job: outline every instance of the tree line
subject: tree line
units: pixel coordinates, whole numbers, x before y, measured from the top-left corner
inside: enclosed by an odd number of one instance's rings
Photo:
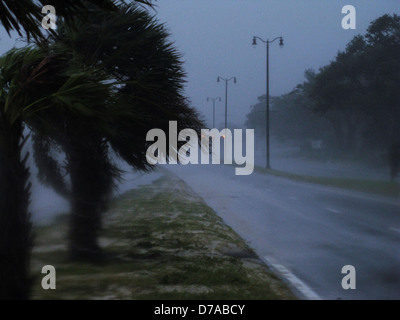
[[[365,34],[356,36],[348,43],[343,51],[339,51],[334,59],[328,65],[321,67],[318,71],[306,70],[304,82],[299,84],[289,93],[271,99],[271,132],[279,139],[292,141],[305,146],[311,140],[323,140],[326,152],[337,157],[350,155],[378,160],[384,158],[389,160],[393,168],[392,177],[398,169],[398,157],[400,143],[400,16],[386,14],[371,22]],[[261,133],[265,131],[265,95],[263,95],[247,116],[247,126],[261,129]]]
[[[27,162],[29,154],[23,155],[23,148],[28,140],[27,131],[33,143],[34,159],[39,170],[39,180],[51,187],[71,203],[68,243],[69,259],[96,263],[106,258],[98,242],[102,215],[107,208],[113,189],[123,173],[114,160],[118,157],[137,170],[147,171],[154,169],[146,160],[146,151],[149,146],[145,136],[150,129],[159,128],[167,132],[169,121],[177,121],[178,129],[191,128],[199,132],[203,125],[201,118],[183,94],[185,77],[180,54],[173,46],[166,29],[142,5],[152,5],[150,1],[78,1],[44,1],[56,7],[58,16],[57,29],[46,33],[38,27],[42,19],[37,19],[43,3],[39,1],[18,1],[1,0],[0,5],[0,20],[7,31],[15,30],[28,41],[26,47],[12,49],[0,57],[0,299],[29,299],[33,279],[30,270],[30,256],[34,241],[29,203],[30,199],[30,174]]]

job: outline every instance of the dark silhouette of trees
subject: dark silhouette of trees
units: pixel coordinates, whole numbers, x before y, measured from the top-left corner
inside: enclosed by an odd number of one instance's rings
[[[306,93],[313,103],[313,108],[314,112],[323,115],[331,124],[336,140],[335,145],[339,147],[343,152],[347,152],[357,149],[356,140],[363,125],[365,116],[363,110],[364,101],[367,93],[366,82],[366,77],[364,68],[365,64],[365,56],[364,56],[366,44],[364,40],[361,36],[356,36],[346,47],[345,52],[339,52],[335,60],[328,65],[320,69],[312,83],[304,86]]]
[[[302,85],[298,85],[295,89],[288,93],[277,97],[271,97],[270,124],[271,134],[280,141],[294,143],[300,146],[302,150],[311,149],[311,140],[318,140],[322,139],[326,140],[330,139],[331,132],[325,129],[330,126],[326,119],[314,112],[312,101],[307,96]],[[258,139],[265,139],[265,131],[266,127],[265,118],[266,113],[265,106],[265,95],[258,97],[258,103],[253,106],[251,110],[247,115],[246,126],[250,128],[256,128],[257,136]],[[306,73],[306,77],[310,82],[316,76],[310,69]]]
[[[86,19],[88,15],[87,6],[91,4],[109,12],[117,9],[117,5],[122,3],[125,1],[109,0],[40,0],[36,1],[32,0],[0,0],[0,22],[9,34],[14,30],[22,37],[24,32],[28,39],[33,38],[39,40],[44,38],[39,21],[40,22],[43,18],[42,9],[45,5],[53,5],[56,9],[57,16],[64,18],[69,25],[75,18]],[[136,0],[135,2],[148,5],[152,5],[152,0]]]
[[[384,159],[400,139],[400,16],[386,14],[371,22],[366,34],[355,36],[347,45],[344,51],[338,53],[333,61],[321,68],[317,72],[307,71],[305,81],[297,87],[295,91],[290,94],[279,97],[275,101],[280,103],[279,110],[285,110],[289,114],[286,118],[297,119],[296,126],[313,119],[306,111],[303,115],[297,112],[305,106],[317,116],[324,118],[325,124],[330,123],[321,132],[320,136],[325,139],[330,149],[335,149],[336,155],[356,155],[373,159]],[[308,133],[304,130],[297,132],[299,137],[306,137]],[[286,133],[278,131],[279,136],[284,137]],[[290,125],[286,132],[292,131]]]
[[[362,147],[364,152],[368,151],[381,153],[388,148],[400,138],[400,97],[398,88],[400,84],[400,17],[395,14],[393,16],[385,15],[372,22],[364,36],[356,36],[347,46],[345,52],[339,52],[335,60],[328,66],[321,68],[315,79],[314,85],[308,86],[308,93],[314,102],[316,111],[322,112],[329,118],[329,114],[335,114],[336,118],[331,122],[340,144],[345,152],[350,152]],[[358,137],[359,145],[354,144]]]
[[[146,12],[135,5],[121,5],[118,10],[110,14],[90,6],[90,17],[85,21],[76,22],[77,29],[62,24],[51,45],[69,48],[87,66],[92,66],[109,78],[117,81],[112,100],[104,101],[104,108],[110,119],[105,128],[98,126],[97,121],[82,117],[74,118],[54,114],[51,138],[34,135],[35,158],[39,169],[39,177],[70,200],[72,209],[70,224],[69,245],[70,257],[75,260],[84,260],[97,261],[103,258],[102,252],[97,242],[97,237],[101,228],[101,217],[106,208],[117,179],[121,177],[121,172],[113,163],[111,155],[114,153],[136,169],[145,171],[153,168],[146,160],[145,154],[149,145],[146,141],[147,132],[156,127],[168,132],[169,121],[175,120],[178,124],[178,130],[185,128],[192,128],[200,132],[202,125],[197,113],[188,103],[182,94],[184,75],[179,53],[172,46],[165,28]],[[66,184],[60,175],[62,163],[51,157],[53,148],[61,147],[66,156],[66,172],[71,180],[71,188],[66,191]]]
[[[118,59],[118,52],[114,46],[108,47],[94,63],[83,59],[84,55],[65,43],[52,42],[50,37],[44,41],[41,31],[31,26],[36,22],[39,3],[31,1],[0,1],[0,20],[8,31],[24,32],[36,40],[36,45],[10,51],[0,58],[0,263],[0,299],[28,299],[32,280],[29,270],[32,242],[31,222],[28,210],[30,193],[29,172],[26,162],[28,155],[22,158],[22,149],[27,138],[23,134],[27,123],[37,138],[37,150],[48,151],[57,145],[63,147],[68,159],[70,176],[73,183],[71,190],[66,190],[59,165],[48,153],[42,157],[49,167],[48,170],[57,173],[46,180],[57,185],[57,190],[70,196],[76,214],[72,216],[71,243],[76,244],[80,255],[83,244],[96,252],[101,209],[113,185],[113,180],[119,173],[110,161],[108,151],[111,146],[116,153],[131,164],[144,170],[151,168],[144,160],[146,144],[143,131],[151,126],[165,128],[168,119],[182,120],[181,126],[201,126],[198,116],[180,93],[183,75],[177,53],[168,42],[164,41],[167,34],[152,21],[148,22],[154,28],[147,33],[145,38],[135,38],[136,52]],[[98,10],[97,6],[90,5],[91,1],[76,1],[70,8],[65,0],[62,4],[66,11],[58,10],[59,19],[64,15],[65,27],[77,31],[77,25],[82,17],[81,13],[90,16],[92,10]],[[136,53],[146,51],[147,65],[137,68],[135,76],[123,74],[123,63],[134,64],[137,57]],[[100,62],[114,59],[121,61],[120,78],[116,77]],[[103,12],[103,21],[108,13],[115,12],[114,1],[100,1],[101,7],[109,10]],[[152,39],[152,47],[142,48],[147,42],[142,39]],[[93,30],[97,32],[102,23],[96,23]],[[46,3],[58,6],[59,1],[50,1]],[[96,34],[97,41],[105,34]],[[87,42],[86,49],[95,44]],[[107,64],[109,68],[120,66]],[[23,9],[20,4],[27,4]]]
[[[0,202],[0,275],[0,299],[26,299],[29,295],[31,280],[29,273],[29,263],[32,241],[30,214],[28,210],[30,193],[29,172],[26,162],[28,154],[22,158],[22,149],[27,137],[23,136],[26,121],[42,122],[44,131],[48,120],[42,116],[46,110],[53,109],[61,111],[67,109],[76,114],[85,114],[88,108],[96,110],[99,102],[109,98],[110,91],[100,78],[91,71],[82,69],[78,72],[72,72],[69,65],[70,57],[67,53],[57,50],[50,52],[37,48],[28,47],[21,49],[13,49],[0,58],[0,189],[1,193]]]

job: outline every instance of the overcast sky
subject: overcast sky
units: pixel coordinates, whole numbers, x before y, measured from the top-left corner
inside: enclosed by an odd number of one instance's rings
[[[239,126],[243,123],[251,105],[257,103],[257,97],[265,93],[266,81],[266,54],[265,45],[261,44],[254,48],[251,41],[254,35],[270,40],[278,36],[283,36],[285,45],[281,49],[276,42],[270,46],[270,95],[278,95],[288,92],[303,80],[304,71],[309,68],[317,69],[331,61],[339,50],[343,50],[355,34],[364,34],[370,22],[385,13],[400,13],[400,0],[394,0],[265,0],[158,0],[155,14],[160,22],[165,23],[178,50],[183,54],[185,70],[187,74],[186,94],[194,106],[202,112],[210,125],[212,121],[212,102],[207,103],[206,98],[220,96],[224,99],[217,105],[216,124],[224,122],[224,110],[225,82],[216,83],[217,76],[228,78],[237,76],[238,83],[229,82],[228,101],[228,122]],[[357,30],[344,30],[341,25],[342,17],[342,7],[349,4],[357,9]],[[1,27],[0,34],[0,54],[15,45],[15,36],[11,40]]]
[[[220,96],[224,99],[217,106],[217,123],[224,122],[224,108],[225,82],[216,83],[217,76],[226,77],[236,76],[238,81],[236,85],[231,81],[228,86],[228,121],[241,125],[252,104],[257,103],[257,97],[266,93],[266,54],[265,45],[259,44],[255,49],[252,45],[252,39],[254,35],[271,40],[279,35],[284,38],[284,48],[280,48],[277,41],[270,46],[270,95],[278,95],[291,91],[298,83],[303,81],[304,71],[309,68],[317,69],[333,60],[338,50],[343,50],[348,42],[357,34],[365,32],[370,22],[385,13],[400,13],[400,0],[394,0],[300,0],[157,0],[158,18],[167,25],[178,48],[184,55],[185,67],[188,77],[186,93],[196,107],[203,112],[207,120],[212,121],[212,103],[206,101],[207,96],[213,97]],[[341,25],[343,16],[342,7],[348,4],[354,5],[357,12],[357,30],[344,30]]]

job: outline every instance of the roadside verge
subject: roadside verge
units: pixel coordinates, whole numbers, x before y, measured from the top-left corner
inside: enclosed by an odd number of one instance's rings
[[[395,182],[361,179],[340,178],[320,177],[307,175],[303,175],[272,169],[266,169],[255,165],[255,171],[262,173],[293,180],[301,182],[305,182],[327,186],[373,194],[377,195],[396,198],[400,197],[400,183]]]
[[[71,263],[66,260],[67,215],[61,216],[52,224],[44,227],[36,227],[36,246],[33,253],[32,273],[37,276],[34,286],[33,299],[220,299],[297,299],[288,287],[276,276],[267,267],[235,232],[225,224],[205,202],[199,197],[180,179],[170,174],[166,174],[155,182],[129,191],[117,198],[105,216],[101,242],[106,252],[113,258],[101,265],[94,265],[79,263]],[[57,289],[44,291],[40,286],[41,276],[40,271],[43,265],[53,265],[57,271]]]

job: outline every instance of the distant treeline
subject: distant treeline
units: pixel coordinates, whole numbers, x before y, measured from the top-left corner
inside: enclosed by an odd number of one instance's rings
[[[312,70],[305,71],[305,81],[297,86],[293,91],[278,97],[271,97],[271,133],[280,140],[293,142],[300,146],[311,146],[312,141],[321,140],[325,153],[333,156],[356,155],[373,159],[382,159],[390,154],[390,150],[399,147],[400,135],[400,16],[385,14],[371,23],[365,35],[357,35],[347,45],[343,52],[339,51],[334,60],[316,72]],[[265,136],[265,95],[258,98],[258,102],[247,116],[246,126],[256,129],[261,136]]]

